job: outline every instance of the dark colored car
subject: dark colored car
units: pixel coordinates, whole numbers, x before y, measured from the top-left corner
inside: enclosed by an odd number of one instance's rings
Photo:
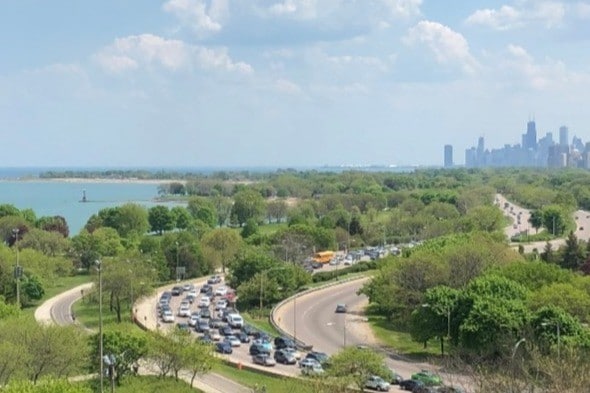
[[[250,338],[247,334],[243,332],[239,332],[236,336],[242,343],[250,343]]]
[[[420,381],[411,379],[406,379],[408,380],[402,380],[399,384],[400,388],[404,389],[402,390],[413,391],[425,385],[424,384],[424,383]]]
[[[219,332],[222,336],[226,336],[233,335],[233,329],[229,326],[227,325],[220,328],[219,327]]]
[[[232,354],[233,352],[232,346],[227,342],[218,342],[215,347],[216,351],[223,354]]]
[[[174,286],[171,291],[171,295],[174,296],[178,296],[182,294],[183,292],[183,288],[180,286]]]
[[[251,336],[255,334],[254,333],[258,331],[257,329],[252,326],[248,324],[244,324],[242,328],[241,327],[241,331],[247,335]]]
[[[347,313],[347,308],[346,304],[337,304],[335,311],[337,313]]]
[[[306,356],[306,358],[309,358],[314,359],[320,363],[323,367],[329,360],[329,356],[326,353],[314,351],[310,351]]]
[[[195,326],[195,331],[199,333],[205,333],[209,332],[210,328],[210,327],[207,321],[203,320],[199,320]]]
[[[297,361],[293,353],[285,351],[281,350],[283,349],[279,349],[274,352],[274,359],[275,359],[277,363],[288,364],[295,364],[298,362]]]
[[[205,284],[201,287],[200,292],[203,293],[212,292],[213,290],[212,286],[209,284]]]
[[[249,349],[249,353],[250,355],[267,354],[269,355],[271,351],[266,347],[260,344],[252,343]]]
[[[268,334],[264,332],[260,331],[255,331],[252,335],[253,338],[267,341],[270,341],[270,338]]]
[[[217,318],[210,318],[209,323],[212,329],[213,328],[217,328],[217,329],[221,328],[226,325],[225,324],[221,319]]]
[[[214,342],[209,334],[204,334],[204,335],[199,337],[199,339],[202,343],[211,344]]]
[[[205,319],[209,319],[211,317],[211,313],[209,309],[207,308],[202,308],[200,313],[200,317]]]
[[[295,348],[296,346],[295,342],[291,339],[287,337],[276,337],[274,341],[274,344],[276,349],[290,348]]]

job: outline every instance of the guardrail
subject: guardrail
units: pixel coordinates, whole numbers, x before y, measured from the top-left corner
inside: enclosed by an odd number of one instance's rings
[[[281,328],[275,317],[275,311],[281,307],[292,301],[296,298],[315,292],[334,286],[353,281],[367,279],[367,276],[357,276],[335,281],[297,293],[294,295],[281,301],[277,305],[272,308],[269,318],[271,325],[282,335],[294,341],[299,349],[307,351],[311,351],[313,349],[313,345],[307,344],[301,340],[297,339],[292,335]]]

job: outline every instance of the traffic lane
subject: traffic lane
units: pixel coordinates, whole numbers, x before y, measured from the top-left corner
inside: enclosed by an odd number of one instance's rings
[[[331,354],[336,353],[343,346],[343,325],[335,312],[336,304],[341,303],[347,303],[349,307],[353,307],[364,300],[357,296],[356,292],[368,278],[366,278],[323,289],[299,296],[294,300],[283,305],[277,312],[276,319],[281,328],[291,335],[302,341],[308,345],[312,345],[314,350],[322,351]],[[352,344],[354,339],[347,340]]]
[[[72,307],[74,303],[83,297],[83,293],[91,288],[93,284],[89,283],[79,290],[77,289],[68,291],[53,304],[50,310],[51,317],[54,323],[60,326],[65,326],[75,323]]]

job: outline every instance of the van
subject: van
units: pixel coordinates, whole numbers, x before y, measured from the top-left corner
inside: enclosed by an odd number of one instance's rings
[[[241,328],[244,324],[243,318],[238,314],[229,314],[227,317],[227,321],[230,327],[235,328]]]

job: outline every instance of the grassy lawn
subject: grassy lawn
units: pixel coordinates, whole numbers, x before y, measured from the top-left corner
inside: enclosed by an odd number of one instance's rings
[[[92,300],[85,296],[84,299],[73,304],[73,311],[78,322],[90,329],[98,329],[99,325],[99,306],[97,302]],[[116,313],[109,310],[108,301],[103,301],[103,325],[114,323],[117,323]],[[121,313],[122,323],[127,323],[131,326],[136,326],[131,322],[130,311],[125,305]]]
[[[303,379],[292,378],[276,376],[272,376],[244,369],[238,370],[235,366],[231,366],[226,364],[220,364],[215,367],[213,371],[252,389],[265,387],[267,393],[312,393],[314,390]]]
[[[92,277],[88,275],[78,275],[74,276],[60,277],[53,281],[46,283],[45,292],[43,298],[38,301],[31,304],[23,308],[24,313],[28,314],[33,315],[37,307],[47,300],[55,296],[60,293],[77,286],[91,281]]]
[[[146,393],[188,393],[203,392],[195,388],[191,388],[189,384],[181,380],[177,381],[173,378],[169,377],[165,378],[160,378],[156,376],[130,376],[121,381],[121,385],[115,386],[115,391],[118,393],[135,393],[139,392]],[[94,392],[99,392],[100,388],[98,380],[94,380],[86,382]],[[110,384],[105,380],[104,392],[110,391]]]
[[[257,315],[253,315],[248,312],[242,312],[241,314],[247,324],[249,324],[256,328],[273,336],[279,336],[280,334],[272,325],[269,320],[269,316],[270,310],[267,309],[263,310],[263,315],[261,318]]]
[[[432,340],[428,342],[426,349],[422,343],[418,343],[412,340],[409,333],[396,330],[394,326],[382,316],[369,316],[369,322],[376,337],[384,346],[393,350],[405,356],[410,357],[416,360],[427,360],[440,355],[440,349],[438,340]]]

